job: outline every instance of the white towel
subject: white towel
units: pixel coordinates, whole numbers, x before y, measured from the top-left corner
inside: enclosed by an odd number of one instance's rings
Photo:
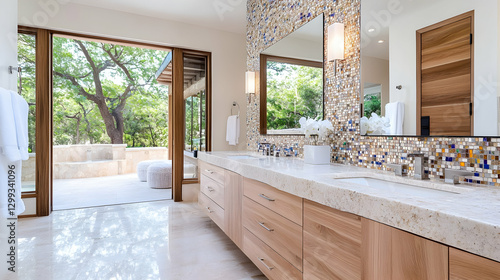
[[[13,218],[18,215],[25,211],[25,206],[21,198],[21,177],[22,161],[20,160],[13,162],[9,160],[1,154],[0,157],[0,207],[1,215],[6,218]],[[14,203],[11,201],[9,201],[9,193],[14,199]],[[15,191],[10,191],[12,185],[14,190]],[[15,211],[10,212],[12,211],[8,209],[15,209]]]
[[[29,158],[28,147],[29,143],[28,126],[28,120],[29,106],[25,99],[21,97],[18,93],[11,91],[12,105],[15,123],[17,138],[17,142],[21,157],[22,160],[28,160]]]
[[[392,102],[394,103],[390,103],[386,104],[385,109],[385,117],[389,119],[390,123],[390,135],[402,135],[403,133],[404,111],[404,103],[400,102]]]
[[[226,139],[229,143],[229,145],[233,145],[234,146],[238,144],[240,131],[240,126],[239,117],[236,115],[231,115],[233,116],[229,116],[227,122]]]
[[[21,156],[18,145],[16,128],[16,124],[14,115],[12,103],[12,99],[10,91],[0,88],[0,155],[4,156],[8,161],[13,162],[21,160]]]

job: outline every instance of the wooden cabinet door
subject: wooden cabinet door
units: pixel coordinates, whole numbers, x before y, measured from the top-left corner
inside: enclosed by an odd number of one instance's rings
[[[362,272],[361,247],[361,219],[359,216],[344,212],[309,201],[305,200],[304,205],[303,253],[304,255],[304,279],[316,279],[320,280],[329,279],[361,279]]]
[[[407,232],[390,227],[364,218],[362,223],[363,233],[363,260],[364,280],[385,280],[389,279],[398,280],[443,280],[448,279],[448,247],[438,243]]]
[[[490,280],[496,280],[500,279],[500,263],[453,248],[450,248],[449,255],[450,259],[450,263],[449,267],[450,271],[450,280],[467,280],[471,279]]]
[[[243,177],[236,173],[226,170],[225,173],[225,215],[225,219],[226,233],[241,250],[242,246],[242,239],[243,241],[242,232],[242,210],[243,188]]]

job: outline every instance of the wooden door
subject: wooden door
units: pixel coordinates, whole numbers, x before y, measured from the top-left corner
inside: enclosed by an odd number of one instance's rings
[[[362,279],[362,256],[361,241],[362,237],[361,224],[361,217],[356,215],[340,211],[305,199],[304,205],[303,253],[304,257],[303,265],[304,279],[335,279],[340,280],[344,279],[348,280]]]
[[[471,136],[473,132],[473,24],[473,11],[425,28],[417,31],[417,132],[422,135],[463,136]]]
[[[450,262],[449,266],[450,274],[450,279],[454,280],[481,279],[482,280],[495,280],[500,279],[500,263],[453,248],[450,248],[449,254]]]
[[[433,241],[418,236],[374,221],[363,218],[362,223],[363,271],[363,279],[368,280],[398,280],[402,279],[407,280],[448,280],[448,247]]]

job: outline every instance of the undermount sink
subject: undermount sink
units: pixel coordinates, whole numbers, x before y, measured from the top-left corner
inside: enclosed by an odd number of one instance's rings
[[[455,194],[461,193],[457,191],[452,191],[429,188],[417,186],[396,182],[367,177],[356,177],[354,178],[339,178],[335,180],[337,181],[361,185],[365,186],[382,191],[387,192],[391,192],[401,194],[406,194],[414,196],[435,197],[446,197]]]
[[[231,155],[227,157],[230,159],[257,159],[257,157],[249,155]]]

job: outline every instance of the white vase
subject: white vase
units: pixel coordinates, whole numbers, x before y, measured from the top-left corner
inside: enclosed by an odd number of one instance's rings
[[[330,152],[331,148],[327,145],[318,146],[310,145],[305,145],[304,148],[304,162],[307,164],[313,164],[317,165],[326,164],[330,164],[331,153]]]

